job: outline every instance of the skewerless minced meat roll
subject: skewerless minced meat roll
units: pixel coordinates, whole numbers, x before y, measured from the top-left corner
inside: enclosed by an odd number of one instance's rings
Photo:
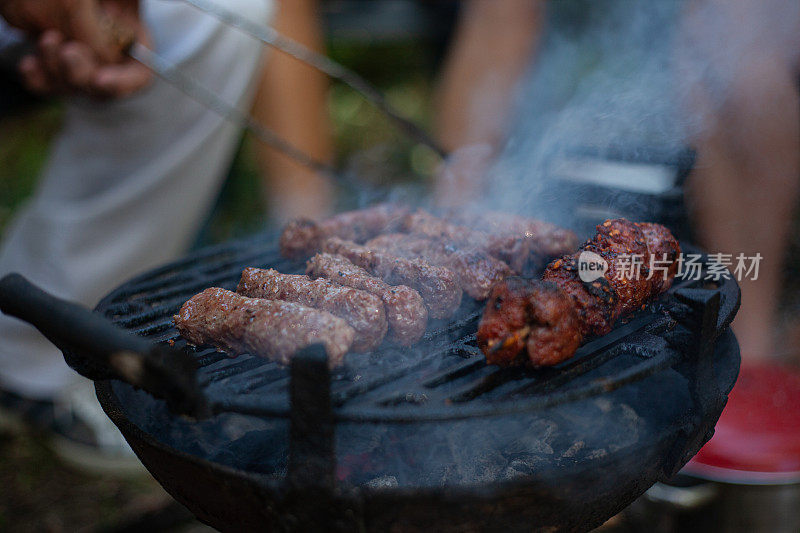
[[[669,288],[677,271],[680,246],[668,229],[658,224],[634,223],[624,219],[608,220],[597,227],[597,235],[584,244],[577,253],[560,258],[549,265],[540,282],[511,278],[494,286],[479,326],[477,340],[489,363],[508,366],[526,363],[533,366],[550,366],[570,358],[587,336],[608,334],[620,318],[645,306],[647,302]],[[579,258],[582,252],[590,252],[601,258],[608,267],[600,278],[589,282],[582,281],[579,275]],[[640,262],[639,272],[629,270],[633,260]],[[528,357],[522,356],[525,349]]]
[[[517,233],[507,231],[487,232],[484,228],[476,229],[437,217],[423,210],[418,210],[403,218],[402,231],[444,241],[464,250],[481,250],[490,255],[505,262],[518,274],[528,274],[541,271],[548,260],[555,255],[544,250],[537,239],[523,232]],[[568,230],[564,235],[563,246],[554,246],[562,253],[566,253],[574,249],[575,240]]]
[[[514,238],[522,236],[529,245],[530,249],[546,257],[557,257],[573,252],[578,246],[579,242],[576,234],[570,230],[545,221],[510,213],[495,211],[456,213],[451,219],[455,222],[474,229],[478,229],[489,234]]]
[[[251,267],[244,270],[237,288],[237,293],[254,298],[289,301],[328,312],[346,321],[355,331],[352,347],[352,351],[365,352],[377,348],[385,337],[388,327],[383,304],[379,298],[368,292],[347,287],[326,279],[311,280],[308,276],[283,274],[273,269],[260,269]]]
[[[372,239],[366,243],[366,247],[383,251],[406,258],[424,257],[426,261],[434,265],[445,267],[453,271],[458,277],[462,290],[475,300],[485,300],[488,296],[490,290],[493,284],[515,274],[506,263],[481,251],[475,250],[461,250],[436,239],[406,234],[385,234]]]
[[[391,285],[406,285],[418,291],[426,305],[429,317],[437,319],[449,318],[455,313],[461,303],[462,291],[458,284],[457,276],[449,269],[435,266],[420,259],[407,259],[336,238],[330,238],[323,242],[321,251],[340,255]]]
[[[403,346],[413,345],[420,340],[426,329],[428,313],[421,296],[416,290],[404,285],[392,286],[357,266],[341,255],[322,253],[314,256],[307,263],[307,275],[313,278],[326,278],[340,284],[369,292],[379,297],[383,302],[391,340]]]
[[[391,204],[381,204],[367,208],[341,213],[320,222],[316,222],[309,219],[299,219],[288,223],[281,234],[280,243],[281,254],[286,257],[296,259],[305,259],[318,252],[323,241],[331,237],[336,237],[358,243],[362,243],[371,238],[382,233],[397,231],[404,216],[410,212],[407,208]]]
[[[314,344],[321,344],[325,347],[331,367],[339,365],[352,344],[355,332],[345,321],[326,312],[289,302],[249,298],[221,288],[209,288],[189,299],[173,318],[179,333],[191,343],[197,345],[211,344],[232,355],[247,353],[267,358],[287,365],[296,352]]]

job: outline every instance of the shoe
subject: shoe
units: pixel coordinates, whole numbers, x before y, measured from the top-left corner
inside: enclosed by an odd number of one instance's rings
[[[145,469],[119,431],[105,414],[95,396],[92,381],[81,380],[52,400],[36,400],[24,398],[10,391],[0,390],[0,428],[20,430],[26,426],[49,434],[52,446],[57,455],[72,466],[91,473],[125,476],[146,473]]]

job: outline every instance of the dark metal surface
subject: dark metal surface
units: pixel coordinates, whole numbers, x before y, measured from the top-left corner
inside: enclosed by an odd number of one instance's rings
[[[409,349],[385,344],[374,354],[347,354],[344,367],[333,371],[331,391],[336,421],[416,423],[422,421],[463,419],[529,412],[611,391],[672,366],[686,356],[685,345],[691,333],[679,321],[693,320],[690,306],[675,300],[674,295],[694,286],[698,294],[718,295],[720,308],[710,334],[713,339],[728,326],[739,304],[739,289],[734,280],[722,280],[711,287],[703,282],[677,282],[672,290],[657,303],[608,334],[581,347],[575,357],[555,367],[541,370],[504,369],[486,365],[474,339],[482,304],[466,299],[453,321],[434,321],[420,344]],[[190,353],[199,365],[198,375],[212,412],[232,412],[257,416],[289,417],[289,369],[278,364],[248,354],[231,359],[210,347],[193,348],[186,345],[172,324],[172,315],[194,294],[212,285],[234,289],[244,266],[270,267],[286,273],[303,272],[303,264],[281,258],[273,241],[264,236],[210,249],[126,283],[103,300],[97,310],[117,324],[156,343],[169,343]],[[636,355],[625,368],[607,364],[625,354]]]
[[[197,359],[205,395],[218,415],[207,421],[190,422],[158,409],[158,402],[109,381],[96,384],[102,405],[151,472],[169,492],[205,521],[221,529],[409,531],[522,531],[534,529],[581,531],[595,527],[630,503],[656,481],[668,478],[710,437],[738,371],[738,345],[727,327],[739,305],[738,285],[730,280],[713,283],[681,281],[657,303],[603,337],[588,342],[573,359],[551,369],[530,370],[487,367],[473,340],[481,305],[467,301],[451,323],[434,323],[418,347],[402,350],[386,345],[374,354],[347,355],[344,366],[331,374],[313,351],[301,355],[291,370],[249,355],[232,359],[209,348],[191,349],[178,338],[169,318],[186,299],[208,286],[234,287],[244,266],[269,266],[285,272],[300,272],[303,265],[278,258],[273,241],[260,237],[207,250],[127,283],[104,299],[98,310],[120,325],[155,342],[173,343]],[[281,429],[220,438],[217,432],[234,416],[278,427],[283,417],[288,427],[281,443]],[[394,485],[376,485],[368,479],[399,468]],[[261,461],[263,454],[289,455],[288,467]],[[460,457],[427,456],[452,439],[446,450]],[[200,452],[196,445],[215,442],[220,452]],[[448,481],[447,468],[460,467],[457,480]],[[378,448],[357,440],[364,436],[370,441],[384,439]]]
[[[77,304],[60,299],[42,290],[18,274],[10,274],[0,279],[0,309],[4,313],[29,322],[64,352],[68,363],[83,376],[93,380],[118,379],[148,391],[153,396],[167,401],[175,412],[197,415],[206,413],[204,401],[196,379],[196,363],[188,353],[163,346],[156,346],[146,340],[114,326],[107,320]],[[75,358],[70,354],[81,354]]]

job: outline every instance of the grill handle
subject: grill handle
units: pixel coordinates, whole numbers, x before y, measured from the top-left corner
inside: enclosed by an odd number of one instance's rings
[[[0,311],[30,323],[63,352],[66,362],[81,375],[93,380],[117,379],[144,390],[153,396],[166,401],[173,412],[198,417],[205,416],[208,411],[204,396],[197,382],[195,361],[183,351],[155,345],[116,326],[106,319],[75,303],[58,298],[44,291],[19,274],[13,273],[0,279]]]

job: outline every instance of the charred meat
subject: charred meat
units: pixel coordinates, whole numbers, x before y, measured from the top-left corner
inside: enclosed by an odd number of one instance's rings
[[[578,246],[578,239],[574,232],[545,221],[513,214],[496,211],[483,211],[485,212],[465,213],[454,216],[454,221],[474,229],[479,229],[491,235],[515,238],[522,237],[525,241],[532,253],[537,253],[545,257],[556,257],[573,252]]]
[[[344,286],[327,279],[311,279],[305,275],[294,275],[284,274],[272,269],[247,268],[243,272],[237,288],[238,293],[251,298],[260,298],[293,302],[327,312],[344,320],[355,332],[352,349],[357,352],[371,351],[379,346],[387,332],[387,323],[383,304],[380,298],[368,292]]]
[[[336,237],[358,243],[362,243],[371,238],[382,233],[397,231],[404,216],[408,214],[409,209],[391,204],[380,204],[373,207],[342,213],[329,218],[321,222],[316,222],[309,219],[298,219],[287,224],[280,237],[280,251],[286,257],[296,259],[305,259],[319,251],[323,241],[330,237]]]
[[[367,242],[366,247],[407,258],[423,257],[432,264],[450,269],[458,276],[459,282],[463,291],[476,300],[486,300],[493,284],[514,274],[506,263],[479,250],[463,250],[438,240],[425,237],[405,234],[385,234],[377,237]]]
[[[289,363],[294,353],[313,344],[321,344],[325,346],[331,367],[340,364],[352,344],[355,332],[345,321],[329,313],[290,302],[248,298],[222,288],[210,288],[192,297],[172,319],[181,335],[195,345],[211,344],[233,355],[249,353],[285,364]]]
[[[429,317],[438,319],[451,317],[459,307],[462,296],[462,291],[458,284],[456,275],[449,269],[435,266],[420,259],[407,259],[336,238],[331,238],[323,242],[322,251],[343,256],[356,265],[391,285],[406,285],[419,292],[428,310]]]
[[[635,223],[623,219],[609,220],[598,226],[596,236],[583,245],[578,253],[562,257],[549,265],[541,281],[528,281],[512,278],[498,284],[493,288],[478,330],[478,342],[489,363],[508,366],[526,363],[533,366],[549,366],[570,358],[587,336],[607,334],[620,318],[645,306],[647,302],[669,288],[676,273],[680,246],[668,229],[657,224]],[[608,266],[603,276],[589,283],[583,282],[578,274],[578,259],[581,252],[591,252],[601,257]],[[637,273],[623,271],[631,266],[634,259],[641,265]],[[658,264],[659,272],[649,269]]]
[[[483,229],[475,229],[436,217],[422,210],[419,210],[406,216],[403,221],[402,232],[420,235],[450,243],[463,250],[479,250],[505,262],[517,273],[528,275],[535,272],[540,272],[542,267],[553,256],[546,253],[537,239],[524,233],[516,233],[506,230],[491,234]],[[549,248],[558,248],[563,252],[574,249],[569,247],[574,242],[567,230],[561,247],[553,244]]]
[[[307,263],[307,274],[312,278],[326,278],[342,285],[366,291],[380,298],[384,305],[386,317],[389,327],[389,338],[402,346],[411,346],[420,340],[426,329],[428,313],[421,296],[416,290],[404,285],[392,286],[370,274],[341,255],[322,253],[314,256]]]

